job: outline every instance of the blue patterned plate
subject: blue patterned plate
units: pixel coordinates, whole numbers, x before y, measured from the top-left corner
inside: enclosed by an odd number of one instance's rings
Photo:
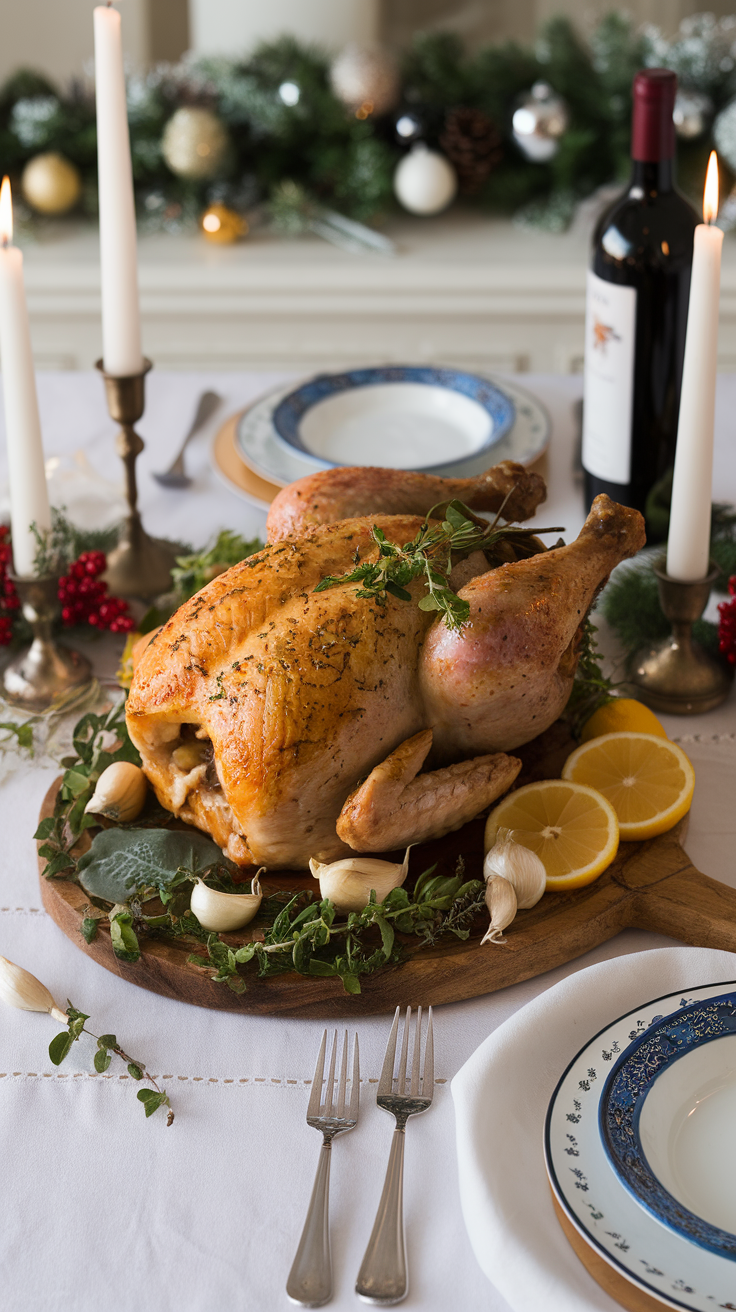
[[[704,1083],[696,1071],[706,1052],[727,1054],[734,1030],[729,1002],[736,1003],[735,980],[656,998],[619,1018],[586,1043],[564,1073],[550,1101],[545,1130],[545,1157],[547,1173],[555,1198],[576,1230],[601,1258],[649,1296],[668,1307],[697,1312],[714,1312],[719,1308],[736,1308],[736,1268],[730,1252],[705,1246],[658,1217],[639,1197],[612,1164],[601,1135],[601,1104],[621,1069],[636,1051],[657,1063],[663,1037],[676,1046],[682,1038],[690,1055],[668,1064],[670,1070],[660,1073],[646,1101],[654,1098],[657,1085],[681,1113],[694,1089],[698,1101],[713,1088],[710,1072],[701,1067]],[[665,1159],[674,1118],[663,1101],[650,1104],[655,1114],[648,1126],[643,1113],[640,1118],[640,1135],[654,1134],[649,1167],[658,1148]],[[713,1030],[718,1042],[697,1043],[693,1051],[680,1025],[688,1013]],[[728,1136],[722,1135],[719,1175],[727,1184],[736,1180],[730,1143],[736,1136],[731,1128]],[[678,1068],[684,1070],[691,1061],[697,1074],[680,1100],[683,1085],[668,1095],[666,1083]],[[626,1118],[626,1108],[611,1111],[614,1119]],[[718,1060],[721,1080],[730,1063]]]
[[[442,473],[449,463],[456,468],[472,461],[502,439],[514,422],[515,412],[513,400],[487,379],[455,369],[405,366],[385,366],[316,376],[289,393],[277,406],[272,417],[277,437],[294,453],[307,457],[317,468],[364,464]]]
[[[273,413],[285,396],[295,388],[293,383],[273,389],[250,405],[239,421],[236,433],[236,444],[239,455],[248,468],[267,481],[281,487],[316,471],[318,467],[312,459],[294,451],[277,437],[273,425]],[[542,404],[514,381],[503,377],[497,383],[511,398],[514,404],[516,417],[511,429],[492,449],[491,453],[457,467],[449,465],[442,472],[444,476],[470,477],[485,471],[489,464],[509,459],[527,466],[538,459],[550,442],[551,422]],[[237,484],[229,483],[230,487],[245,496]],[[248,501],[255,500],[247,494]]]
[[[695,1243],[736,1263],[736,992],[726,992],[686,1007],[656,1022],[619,1057],[606,1081],[599,1108],[601,1138],[614,1170],[639,1203],[663,1224]]]

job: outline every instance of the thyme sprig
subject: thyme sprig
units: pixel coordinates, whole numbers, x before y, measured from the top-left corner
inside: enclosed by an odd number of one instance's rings
[[[236,993],[246,992],[247,984],[238,967],[255,963],[258,979],[293,971],[306,976],[338,977],[349,994],[361,993],[360,976],[404,959],[408,947],[395,936],[418,937],[419,946],[431,945],[448,932],[467,940],[475,917],[484,906],[484,883],[480,880],[466,880],[463,858],[459,856],[454,876],[436,875],[432,866],[419,877],[412,893],[403,887],[392,890],[383,902],[377,902],[374,890],[364,910],[349,913],[346,919],[338,919],[338,911],[329,899],[317,899],[311,891],[298,891],[279,912],[262,938],[233,948],[213,933],[206,941],[207,955],[192,954],[188,961],[215,972],[209,976],[215,983],[224,983]]]
[[[576,671],[570,696],[564,714],[568,721],[574,737],[579,739],[583,726],[596,710],[614,699],[617,684],[604,674],[602,667],[603,656],[598,649],[596,627],[587,616],[583,623]]]
[[[67,1011],[68,1021],[67,1029],[56,1035],[49,1045],[49,1058],[56,1067],[63,1062],[75,1042],[85,1033],[97,1041],[97,1050],[94,1057],[95,1071],[99,1074],[106,1072],[114,1055],[125,1062],[129,1076],[136,1081],[147,1081],[152,1087],[139,1090],[136,1097],[144,1106],[146,1118],[150,1116],[161,1106],[168,1106],[167,1126],[171,1125],[175,1117],[165,1089],[160,1088],[155,1078],[147,1072],[145,1064],[127,1054],[119,1044],[115,1034],[106,1034],[98,1037],[84,1026],[89,1016],[77,1009],[68,1001]]]
[[[403,601],[413,600],[407,586],[416,579],[422,579],[426,590],[417,603],[421,610],[441,613],[449,630],[460,631],[470,618],[470,605],[449,587],[448,579],[454,563],[475,551],[484,551],[491,567],[531,556],[544,549],[537,539],[537,534],[562,531],[558,528],[532,530],[499,522],[502,509],[491,524],[477,517],[459,499],[433,506],[413,540],[401,546],[390,541],[378,526],[373,526],[372,537],[378,548],[378,560],[360,563],[356,551],[355,568],[341,576],[327,576],[314,588],[317,593],[342,584],[357,582],[362,585],[356,592],[357,596],[385,606],[387,595]]]

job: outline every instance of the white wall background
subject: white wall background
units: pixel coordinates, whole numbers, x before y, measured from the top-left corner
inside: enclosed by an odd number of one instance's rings
[[[5,0],[0,6],[0,82],[23,66],[44,73],[61,82],[82,74],[93,55],[93,0]],[[119,6],[122,16],[124,50],[135,66],[144,66],[149,62],[150,50],[148,5],[157,0],[122,0]]]
[[[377,39],[380,33],[380,0],[189,0],[191,43],[193,49],[204,52],[229,53],[235,50],[246,50],[260,41],[272,39],[287,31],[302,39],[337,49],[351,41],[369,42]]]
[[[377,38],[404,45],[416,29],[437,28],[454,29],[470,41],[531,40],[540,21],[560,12],[573,17],[584,29],[622,0],[116,0],[122,16],[124,48],[132,65],[139,68],[162,59],[176,59],[190,45],[197,50],[234,53],[287,31],[336,49],[351,40],[369,41]],[[92,10],[96,0],[4,0],[0,6],[0,82],[21,67],[33,68],[61,81],[82,73],[92,57]],[[673,32],[683,16],[705,9],[722,15],[736,10],[736,0],[627,0],[626,7],[637,22],[654,22]]]

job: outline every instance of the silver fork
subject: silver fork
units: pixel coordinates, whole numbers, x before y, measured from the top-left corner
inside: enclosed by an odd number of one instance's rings
[[[403,1223],[403,1161],[406,1122],[410,1116],[424,1112],[431,1106],[434,1086],[434,1065],[432,1007],[429,1008],[421,1076],[420,1071],[422,1007],[418,1008],[414,1039],[410,1081],[407,1085],[407,1066],[411,1008],[406,1011],[395,1094],[393,1076],[400,1010],[397,1006],[388,1042],[377,1093],[377,1105],[394,1116],[396,1121],[384,1186],[372,1232],[356,1282],[356,1293],[366,1303],[387,1305],[401,1302],[408,1294],[408,1275]]]
[[[317,1061],[307,1113],[307,1124],[323,1133],[323,1141],[310,1203],[299,1246],[287,1281],[286,1292],[292,1301],[308,1307],[318,1307],[329,1301],[332,1295],[332,1276],[329,1231],[329,1182],[332,1140],[338,1135],[354,1128],[358,1121],[360,1087],[358,1037],[354,1036],[350,1100],[348,1105],[346,1092],[348,1063],[348,1031],[344,1035],[336,1104],[333,1109],[336,1059],[339,1034],[335,1031],[323,1103],[322,1090],[327,1038],[325,1029]]]
[[[185,473],[184,456],[185,450],[189,442],[211,417],[222,402],[222,398],[214,392],[206,391],[200,397],[193,421],[174,460],[167,470],[162,472],[154,472],[153,476],[162,486],[180,489],[189,486],[193,480]]]

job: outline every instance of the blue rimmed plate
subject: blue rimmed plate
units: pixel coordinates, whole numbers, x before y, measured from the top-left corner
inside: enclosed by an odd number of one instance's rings
[[[729,1254],[706,1247],[660,1220],[633,1192],[614,1168],[604,1146],[600,1128],[602,1095],[617,1064],[640,1042],[662,1028],[669,1029],[684,1009],[719,1007],[724,997],[736,999],[734,981],[695,988],[684,996],[679,992],[652,1000],[619,1018],[586,1043],[565,1071],[550,1101],[545,1128],[545,1159],[548,1177],[555,1198],[574,1228],[602,1259],[642,1291],[670,1308],[686,1309],[690,1312],[709,1312],[715,1308],[736,1307],[736,1268]],[[736,1178],[726,1155],[718,1169],[725,1180]],[[715,1054],[728,1039],[720,1030],[718,1043],[707,1044]],[[674,1064],[684,1068],[686,1059]],[[668,1138],[662,1128],[662,1144]]]
[[[238,454],[248,468],[261,478],[280,487],[316,471],[318,467],[312,459],[291,450],[286,443],[277,438],[273,424],[274,411],[287,394],[293,390],[293,384],[279,386],[257,400],[245,411],[238,423],[235,440]],[[550,419],[542,404],[514,381],[504,378],[498,384],[511,398],[514,404],[516,417],[511,429],[493,448],[490,454],[480,456],[460,467],[449,466],[443,470],[445,476],[472,476],[484,471],[490,464],[509,459],[527,466],[540,457],[549,444],[551,429]]]
[[[661,1223],[695,1244],[736,1262],[736,992],[726,992],[686,1007],[656,1022],[619,1057],[605,1084],[599,1110],[601,1139],[613,1168],[632,1195]]]
[[[410,366],[385,366],[315,376],[282,398],[272,415],[276,436],[293,452],[312,461],[316,468],[369,465],[442,473],[449,464],[458,469],[482,455],[503,438],[515,420],[514,400],[487,379],[461,370]]]

